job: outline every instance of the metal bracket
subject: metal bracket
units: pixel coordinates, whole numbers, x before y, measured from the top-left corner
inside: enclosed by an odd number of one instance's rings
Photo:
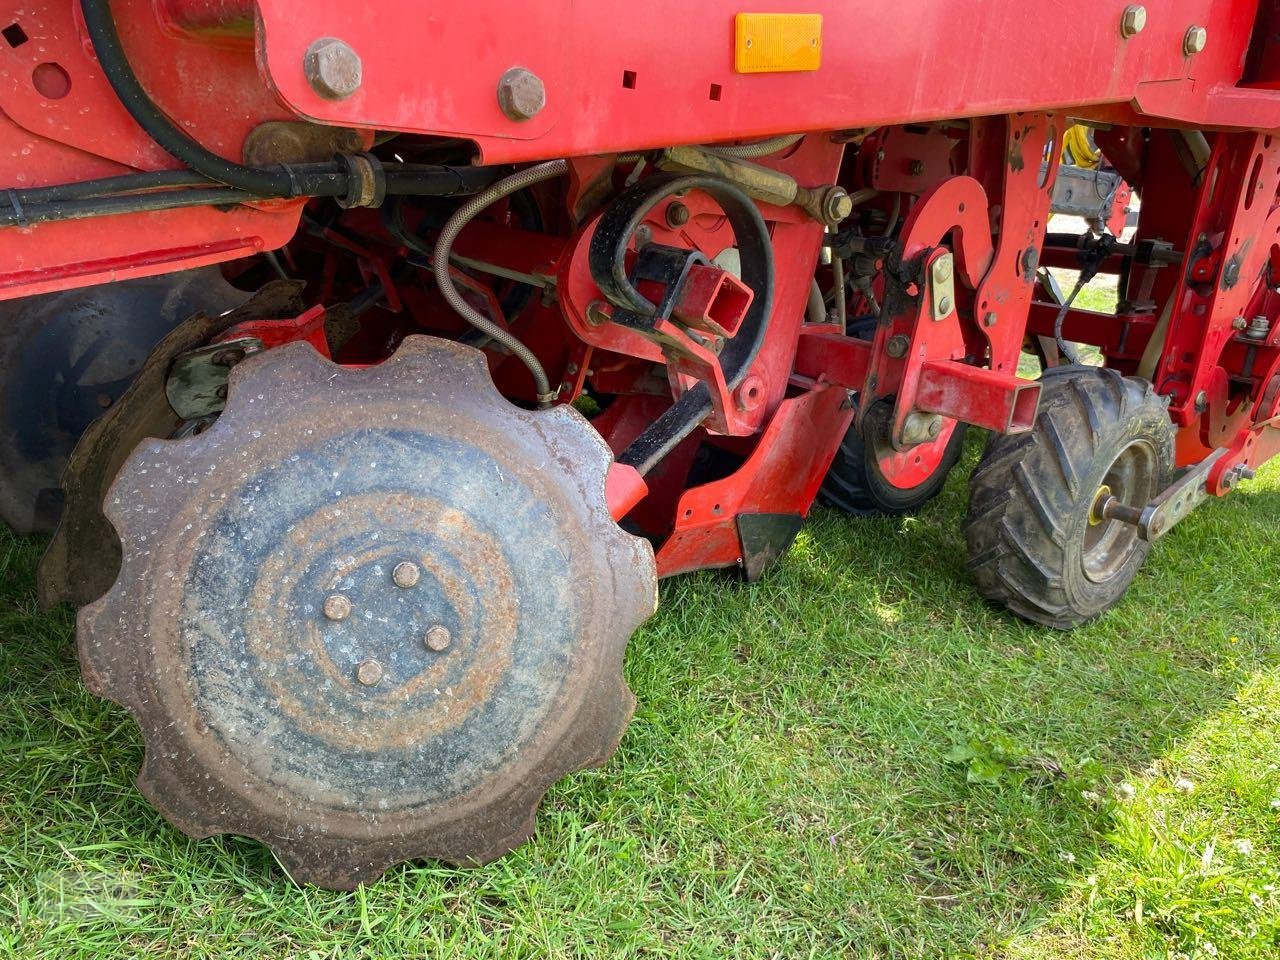
[[[1163,536],[1210,496],[1207,484],[1208,477],[1219,460],[1228,453],[1227,448],[1219,448],[1203,461],[1189,468],[1175,481],[1146,506],[1142,508],[1132,507],[1121,503],[1113,497],[1107,499],[1097,508],[1097,514],[1103,518],[1132,524],[1137,527],[1139,536],[1145,541],[1153,541]]]
[[[245,336],[213,343],[187,352],[175,358],[165,383],[166,396],[174,412],[184,420],[193,420],[220,412],[225,406],[230,369],[248,356],[264,349],[263,341],[258,338]]]
[[[929,284],[930,290],[932,319],[936,322],[943,320],[955,310],[954,268],[952,255],[948,253],[937,258],[932,265]]]

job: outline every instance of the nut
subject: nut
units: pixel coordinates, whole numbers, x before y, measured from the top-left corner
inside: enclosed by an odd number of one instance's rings
[[[1184,36],[1183,45],[1183,53],[1187,56],[1192,56],[1198,54],[1204,50],[1207,42],[1207,31],[1203,26],[1194,25],[1189,28]]]
[[[349,45],[339,39],[326,37],[315,40],[306,50],[303,64],[305,77],[315,93],[324,98],[338,100],[348,98],[358,90],[362,82],[362,60]]]
[[[897,334],[889,338],[885,345],[886,352],[891,358],[900,359],[906,355],[909,345],[909,340],[907,336],[902,334]]]
[[[409,561],[402,561],[395,566],[392,573],[392,579],[396,586],[407,589],[416,585],[420,578],[420,571],[417,565]]]
[[[443,626],[439,625],[435,625],[428,629],[425,635],[424,642],[428,649],[436,652],[440,652],[448,648],[451,642],[451,635],[449,630]]]
[[[996,326],[998,322],[998,315],[994,312],[987,312],[983,318],[983,322],[984,326],[990,328]]]
[[[332,594],[325,599],[323,606],[323,612],[326,618],[332,621],[341,621],[351,614],[352,606],[351,601],[342,594]]]
[[[844,188],[836,186],[827,190],[823,198],[823,221],[833,226],[848,218],[853,210],[853,200]]]
[[[1145,28],[1147,20],[1147,12],[1145,6],[1133,4],[1126,7],[1122,14],[1120,30],[1123,38],[1128,39],[1138,34]]]
[[[383,677],[383,668],[379,661],[372,659],[365,659],[358,664],[356,670],[356,678],[360,684],[371,687],[377,685]]]
[[[665,220],[668,226],[673,229],[687,224],[690,218],[690,212],[686,205],[678,201],[674,201],[667,206],[665,213]]]
[[[518,122],[533,119],[546,105],[546,94],[544,84],[538,76],[528,69],[521,67],[514,67],[505,72],[498,83],[497,96],[499,107],[508,118]]]

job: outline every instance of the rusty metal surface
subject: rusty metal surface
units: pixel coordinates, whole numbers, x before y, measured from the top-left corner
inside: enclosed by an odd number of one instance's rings
[[[102,595],[115,580],[120,561],[119,539],[102,512],[103,499],[127,456],[144,438],[169,437],[181,423],[165,398],[165,382],[174,357],[200,346],[237,323],[290,315],[300,311],[301,282],[275,280],[235,309],[214,318],[200,312],[175,327],[154,349],[120,399],[86,429],[75,448],[63,474],[64,510],[39,566],[37,582],[39,604],[46,610],[64,601],[80,607]]]
[[[196,838],[229,831],[268,843],[296,880],[343,889],[374,878],[397,861],[424,856],[462,863],[490,861],[529,837],[537,804],[550,784],[571,771],[602,763],[616,747],[635,703],[620,672],[626,640],[656,606],[656,576],[651,547],[617,528],[605,505],[605,476],[613,457],[601,439],[572,408],[524,412],[497,394],[481,352],[434,338],[410,337],[386,363],[363,370],[338,368],[301,343],[253,356],[233,369],[227,410],[214,426],[194,438],[141,443],[110,490],[105,509],[126,548],[120,577],[107,595],[81,612],[78,627],[82,666],[89,688],[124,705],[138,721],[148,746],[139,787],[174,824]]]

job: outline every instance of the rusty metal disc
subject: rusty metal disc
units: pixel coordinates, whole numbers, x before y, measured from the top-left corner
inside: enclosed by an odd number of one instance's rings
[[[126,462],[104,505],[124,547],[120,577],[106,595],[80,612],[81,666],[91,689],[120,703],[136,717],[148,747],[138,786],[173,823],[194,837],[226,832],[252,836],[269,845],[296,880],[348,889],[404,859],[426,856],[458,863],[485,862],[524,842],[545,789],[566,773],[601,763],[615,750],[634,703],[620,671],[628,636],[656,607],[656,574],[650,546],[618,529],[605,506],[604,481],[612,456],[596,432],[570,407],[528,413],[497,394],[482,353],[447,341],[411,336],[389,361],[367,370],[342,369],[300,343],[269,351],[234,368],[226,412],[198,437],[142,443]]]

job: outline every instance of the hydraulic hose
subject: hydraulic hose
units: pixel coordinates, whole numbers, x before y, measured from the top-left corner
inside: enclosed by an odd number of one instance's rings
[[[349,194],[351,175],[345,164],[334,163],[282,165],[266,168],[249,167],[227,159],[208,150],[176,126],[145,92],[125,53],[107,0],[81,0],[81,8],[91,42],[106,78],[131,116],[155,142],[197,174],[257,198],[342,197]],[[420,169],[408,166],[385,168],[386,193],[441,196],[471,192],[466,175],[454,168],[435,166]]]
[[[432,255],[432,267],[438,288],[445,299],[463,319],[512,353],[528,368],[533,378],[539,406],[546,407],[554,399],[545,370],[533,352],[514,336],[471,307],[458,291],[450,273],[450,253],[455,240],[469,222],[484,209],[493,203],[531,185],[565,175],[568,171],[568,160],[556,159],[521,170],[491,185],[463,204],[447,221],[437,237]]]
[[[748,144],[724,146],[710,146],[702,148],[707,152],[719,157],[737,159],[755,159],[779,152],[797,143],[803,138],[804,134],[795,134],[776,137]]]
[[[178,128],[159,108],[143,88],[127,59],[107,0],[81,0],[81,9],[93,48],[106,78],[126,109],[147,134],[169,153],[189,167],[211,179],[258,197],[335,196],[344,195],[347,189],[345,172],[340,173],[336,164],[330,165],[337,177],[303,181],[282,168],[256,169],[226,159],[208,150]]]
[[[196,172],[178,170],[164,170],[44,187],[0,192],[0,201],[7,201],[8,208],[0,206],[0,227],[128,213],[157,211],[196,206],[242,203],[261,198],[237,189],[221,186]],[[388,194],[444,197],[474,194],[500,175],[500,171],[482,167],[459,168],[431,165],[393,165],[383,168]],[[323,175],[328,164],[303,164],[293,167],[305,178],[316,172]]]

